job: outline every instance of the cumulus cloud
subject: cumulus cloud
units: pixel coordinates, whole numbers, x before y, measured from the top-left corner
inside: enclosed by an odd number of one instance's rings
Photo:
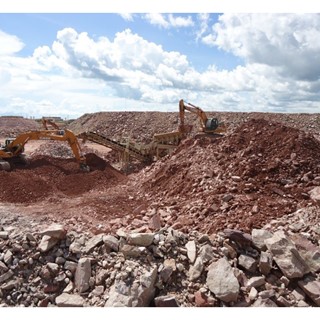
[[[0,56],[3,55],[10,55],[18,52],[22,50],[24,46],[24,44],[19,38],[14,35],[11,35],[0,30],[0,44],[1,42],[0,51]]]
[[[203,34],[204,34],[208,31],[209,27],[209,23],[210,17],[209,13],[201,13],[197,15],[198,22],[199,26],[197,31],[196,29],[196,39],[197,41],[202,38]]]
[[[167,14],[153,13],[149,13],[144,15],[144,17],[150,24],[158,26],[166,29],[171,28],[190,27],[194,25],[194,23],[191,16],[185,17],[180,16],[176,16],[172,14]]]
[[[205,43],[243,59],[243,63],[230,70],[222,70],[212,64],[202,71],[195,69],[186,55],[176,51],[167,51],[159,44],[145,39],[140,35],[127,29],[115,34],[113,38],[102,37],[96,38],[85,32],[79,32],[71,28],[66,28],[58,31],[55,41],[49,46],[41,46],[35,49],[32,56],[25,58],[15,56],[18,46],[9,54],[0,56],[0,103],[14,110],[30,110],[41,113],[53,109],[65,115],[70,114],[79,116],[84,113],[105,110],[166,110],[177,111],[179,98],[201,106],[204,110],[231,111],[264,111],[295,112],[299,111],[318,112],[320,96],[320,69],[316,62],[319,57],[319,15],[224,14],[220,16],[218,22],[210,26],[210,16],[206,14],[197,15],[198,24],[194,34]],[[153,15],[164,25],[188,25],[186,21],[170,20],[170,15]]]
[[[119,13],[119,14],[124,20],[128,21],[132,21],[134,20],[133,16],[134,18],[134,14],[130,13]]]
[[[73,29],[67,28],[58,32],[57,39],[53,44],[53,52],[57,58],[66,62],[75,69],[80,72],[83,77],[100,79],[112,85],[119,95],[126,94],[133,97],[140,98],[143,90],[147,90],[149,87],[162,85],[162,79],[157,79],[155,75],[160,65],[164,65],[178,73],[182,73],[188,70],[189,66],[186,56],[176,52],[167,52],[163,50],[162,46],[147,41],[138,35],[133,33],[128,29],[116,34],[113,41],[103,37],[95,41],[89,37],[87,33],[78,33]],[[47,56],[49,51],[42,49],[46,59],[50,61]],[[37,55],[38,60],[42,59]]]
[[[170,26],[175,27],[190,27],[194,25],[194,23],[191,16],[186,17],[176,16],[172,15],[174,14],[169,14],[168,16],[168,20],[170,24]]]
[[[267,65],[274,68],[277,68],[283,77],[294,78],[297,80],[314,81],[319,79],[320,71],[320,28],[320,14],[224,14],[219,17],[218,23],[214,24],[212,28],[212,32],[203,37],[203,42],[209,45],[213,45],[244,59],[248,63],[258,63]]]

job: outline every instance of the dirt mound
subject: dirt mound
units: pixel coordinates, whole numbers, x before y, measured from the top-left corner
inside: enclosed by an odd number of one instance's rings
[[[8,135],[21,133],[26,131],[35,130],[39,130],[40,126],[40,124],[34,120],[21,117],[7,116],[4,116],[0,117],[0,135],[6,136]]]
[[[100,113],[86,114],[71,123],[68,128],[77,134],[86,131],[96,131],[105,135],[111,138],[117,139],[121,137],[128,137],[137,141],[150,142],[155,133],[171,131],[176,130],[178,123],[178,113],[150,112],[98,112]]]
[[[320,142],[305,132],[261,119],[251,119],[238,128],[231,136],[219,138],[202,135],[195,138],[187,140],[169,157],[163,159],[141,173],[136,181],[147,194],[149,199],[166,206],[171,206],[178,212],[172,224],[183,229],[194,228],[203,232],[213,232],[226,228],[235,228],[247,231],[254,227],[259,227],[271,220],[292,212],[309,201],[308,196],[308,191],[315,186],[319,185],[320,177],[319,159],[320,155]]]
[[[168,132],[177,130],[179,122],[178,104],[175,112],[102,112],[86,114],[75,120],[67,127],[77,134],[86,131],[97,131],[111,138],[116,139],[120,137],[129,137],[137,141],[145,142],[149,142],[155,133]],[[295,114],[244,112],[218,112],[206,111],[208,109],[203,109],[209,118],[211,117],[218,118],[219,121],[225,123],[228,129],[228,134],[233,132],[239,125],[245,123],[251,119],[262,118],[268,121],[276,121],[288,126],[314,134],[318,139],[320,136],[320,114]],[[199,120],[196,115],[186,112],[185,117],[185,122],[193,126],[193,133],[198,132],[200,127]]]
[[[51,196],[56,196],[60,197],[67,196],[79,196],[94,189],[105,190],[125,179],[125,176],[115,169],[109,164],[94,154],[87,154],[86,158],[91,170],[90,172],[84,172],[80,171],[79,166],[73,159],[60,159],[49,157],[39,156],[35,156],[27,167],[23,168],[17,168],[13,171],[9,172],[0,171],[0,201],[15,203],[28,203],[37,202]]]

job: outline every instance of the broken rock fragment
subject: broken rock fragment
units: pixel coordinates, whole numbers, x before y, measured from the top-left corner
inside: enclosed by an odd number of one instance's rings
[[[38,247],[41,252],[46,252],[50,250],[52,248],[59,242],[59,238],[52,237],[48,235],[44,235],[42,238]]]
[[[273,236],[265,241],[267,247],[272,254],[274,260],[277,264],[285,276],[290,279],[294,278],[298,278],[302,277],[310,271],[310,270],[304,259],[301,256],[293,242],[289,238],[283,231],[276,231]]]
[[[94,236],[90,239],[88,241],[84,249],[84,253],[90,253],[96,247],[102,244],[103,242],[103,235],[101,234]]]
[[[265,240],[270,238],[272,237],[272,233],[266,230],[262,229],[253,229],[252,232],[252,239],[253,243],[258,249],[262,250],[266,250],[267,246],[266,248]]]
[[[62,293],[62,294],[56,297],[55,301],[58,307],[83,307],[85,302],[85,301],[80,295],[74,294]]]
[[[129,235],[128,240],[128,244],[138,246],[142,246],[146,247],[152,244],[154,237],[154,233],[133,233]]]
[[[315,280],[310,277],[306,277],[305,279],[298,281],[299,286],[300,286],[305,293],[314,301],[317,306],[320,306],[320,281]]]
[[[89,289],[89,280],[91,276],[91,264],[90,259],[86,258],[81,258],[78,262],[78,264],[75,275],[75,285],[77,289],[81,294]]]
[[[236,301],[238,297],[240,287],[237,279],[234,274],[232,269],[229,263],[225,258],[221,258],[216,262],[211,263],[208,270],[207,278],[206,282],[211,292],[213,292],[217,298],[225,302],[229,302]]]
[[[187,255],[191,263],[194,263],[196,258],[196,245],[194,240],[190,241],[185,245],[185,246],[187,250]]]
[[[54,224],[52,225],[40,233],[41,235],[45,235],[55,238],[62,240],[60,239],[65,239],[67,232],[63,225],[58,224]]]

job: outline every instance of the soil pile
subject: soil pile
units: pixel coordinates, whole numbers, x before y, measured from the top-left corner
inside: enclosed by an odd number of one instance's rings
[[[7,116],[4,116],[0,117],[0,135],[4,136],[8,136],[12,134],[16,134],[32,130],[39,130],[40,128],[40,124],[34,120],[21,117]]]
[[[64,196],[79,196],[94,189],[105,190],[121,181],[124,181],[125,177],[108,163],[94,154],[87,154],[86,158],[91,170],[90,172],[82,172],[74,159],[59,159],[46,156],[36,156],[30,160],[30,164],[24,168],[18,168],[10,172],[0,171],[0,201],[16,203],[30,203],[39,201],[51,196],[63,197]]]
[[[97,131],[111,138],[116,139],[120,137],[129,137],[137,141],[146,142],[150,142],[154,134],[174,131],[178,129],[179,122],[178,103],[176,112],[102,112],[86,114],[75,120],[67,128],[78,134],[87,131]],[[294,114],[272,113],[261,113],[253,112],[249,113],[243,112],[210,112],[203,108],[209,118],[211,117],[218,118],[219,122],[224,122],[227,126],[228,130],[228,134],[233,132],[238,126],[252,119],[262,118],[268,121],[275,121],[291,127],[305,131],[312,134],[319,139],[320,135],[320,114]],[[193,126],[193,133],[198,132],[200,127],[199,120],[195,114],[185,112],[185,123]]]
[[[178,113],[146,112],[98,112],[100,113],[86,114],[84,115],[70,124],[67,128],[78,134],[87,131],[96,131],[109,137],[117,140],[123,137],[127,137],[134,140],[144,142],[150,142],[155,133],[175,131],[178,126]]]
[[[136,181],[147,195],[147,198],[160,206],[173,208],[176,213],[173,217],[172,222],[174,227],[184,230],[194,229],[204,232],[211,233],[226,228],[236,228],[247,232],[253,227],[259,227],[272,220],[292,212],[299,208],[307,205],[310,201],[308,192],[315,186],[320,185],[320,142],[305,132],[273,122],[269,122],[263,119],[252,119],[242,125],[231,135],[227,137],[210,137],[203,135],[184,141],[172,156],[164,158],[142,172]]]

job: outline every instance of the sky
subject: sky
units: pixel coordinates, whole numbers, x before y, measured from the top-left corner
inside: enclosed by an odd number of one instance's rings
[[[181,98],[208,111],[318,113],[320,109],[320,16],[317,12],[304,13],[297,9],[278,12],[243,11],[215,10],[205,6],[188,8],[189,1],[185,0],[187,11],[180,6],[172,9],[164,7],[143,11],[140,6],[135,11],[131,6],[132,2],[127,2],[128,13],[115,7],[101,10],[86,6],[81,10],[57,7],[50,12],[31,4],[16,11],[9,7],[0,12],[0,115],[18,115],[27,117],[60,116],[66,119],[76,118],[84,114],[102,111],[178,111],[178,103]]]

